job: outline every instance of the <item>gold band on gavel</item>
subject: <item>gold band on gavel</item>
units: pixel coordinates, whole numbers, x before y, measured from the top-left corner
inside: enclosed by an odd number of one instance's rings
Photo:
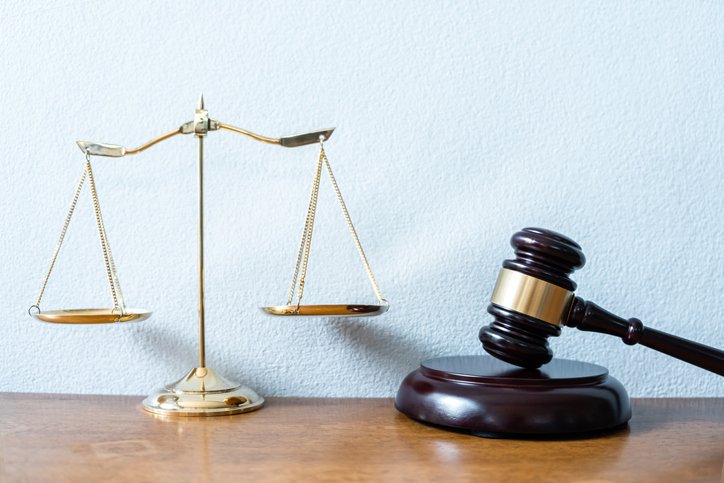
[[[526,315],[557,326],[562,324],[567,316],[574,293],[551,283],[545,281],[514,270],[503,268],[500,272],[491,300],[492,303],[500,307]]]

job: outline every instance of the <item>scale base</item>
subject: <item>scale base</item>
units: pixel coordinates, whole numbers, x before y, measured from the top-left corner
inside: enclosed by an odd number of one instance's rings
[[[592,436],[603,431],[623,427],[631,416],[630,402],[626,389],[601,366],[570,360],[555,360],[538,370],[523,369],[487,356],[454,356],[428,360],[404,379],[396,396],[395,407],[404,414],[418,421],[457,430],[465,430],[482,437],[524,438]]]
[[[264,399],[248,387],[226,379],[218,374],[212,369],[205,367],[192,369],[185,377],[180,380],[154,392],[143,401],[143,409],[154,414],[165,416],[219,416],[243,413],[260,409],[264,403]]]

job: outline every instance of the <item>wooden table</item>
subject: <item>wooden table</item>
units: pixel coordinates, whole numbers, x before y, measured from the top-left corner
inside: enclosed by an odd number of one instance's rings
[[[0,393],[0,478],[1,482],[128,481],[168,482],[179,481],[366,481],[577,481],[584,482],[625,481],[650,482],[721,481],[724,462],[724,399],[639,399],[633,401],[634,416],[627,430],[594,439],[559,441],[492,440],[446,431],[416,423],[396,411],[390,399],[324,399],[270,398],[265,409],[244,415],[207,418],[158,419],[140,410],[140,397],[57,395]]]

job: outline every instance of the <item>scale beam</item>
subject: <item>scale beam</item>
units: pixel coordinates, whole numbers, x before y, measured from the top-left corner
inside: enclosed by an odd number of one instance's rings
[[[79,148],[85,153],[92,155],[108,157],[122,157],[137,154],[161,142],[180,134],[205,134],[209,131],[224,130],[243,135],[257,141],[290,148],[319,143],[320,139],[324,142],[330,138],[335,128],[332,128],[277,138],[264,136],[230,125],[209,118],[207,123],[203,124],[195,121],[190,121],[180,126],[177,130],[169,132],[151,140],[135,148],[130,149],[120,145],[82,141],[76,141]]]

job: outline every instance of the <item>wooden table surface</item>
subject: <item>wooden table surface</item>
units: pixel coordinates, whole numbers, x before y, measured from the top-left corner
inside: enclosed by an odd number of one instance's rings
[[[263,410],[242,415],[213,418],[185,418],[166,420],[146,414],[139,406],[141,397],[93,396],[0,393],[0,482],[128,481],[168,482],[179,481],[368,481],[577,481],[584,482],[625,481],[650,482],[721,481],[724,462],[724,399],[639,399],[633,401],[634,417],[626,430],[593,439],[556,441],[493,440],[438,429],[416,423],[394,410],[391,399],[328,399],[270,398]]]

